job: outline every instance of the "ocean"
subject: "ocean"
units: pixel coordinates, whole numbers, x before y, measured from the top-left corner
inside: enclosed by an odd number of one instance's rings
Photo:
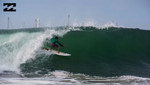
[[[71,27],[37,28],[12,29],[0,30],[0,85],[150,85],[150,30],[144,30],[136,28],[114,27],[110,27],[102,28],[86,26],[80,27]],[[60,47],[60,51],[71,54],[71,56],[60,56],[52,54],[43,50],[43,48],[49,48],[49,44],[50,40],[54,36],[59,36],[59,41],[67,47]]]

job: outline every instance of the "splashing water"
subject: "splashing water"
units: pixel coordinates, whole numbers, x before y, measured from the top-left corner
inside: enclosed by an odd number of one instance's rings
[[[51,29],[51,30],[48,29],[43,32],[37,32],[31,33],[25,32],[21,32],[10,34],[9,34],[6,36],[5,34],[1,34],[0,37],[1,37],[0,40],[1,41],[0,44],[0,59],[1,57],[0,64],[0,72],[7,71],[15,71],[19,73],[20,71],[19,66],[21,65],[19,64],[25,63],[28,59],[33,58],[35,57],[35,53],[38,49],[39,50],[43,43],[46,38],[51,38],[54,34],[60,36],[62,36],[67,32],[69,31],[65,30],[58,30],[56,31],[55,29]]]

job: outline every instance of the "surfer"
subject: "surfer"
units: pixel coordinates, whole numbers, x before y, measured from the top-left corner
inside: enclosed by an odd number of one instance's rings
[[[58,41],[59,38],[56,36],[50,40],[51,43],[50,43],[50,51],[52,48],[57,48],[57,51],[59,53],[59,46],[58,45],[62,46],[62,47],[66,47],[63,45]],[[57,44],[59,44],[57,45]]]

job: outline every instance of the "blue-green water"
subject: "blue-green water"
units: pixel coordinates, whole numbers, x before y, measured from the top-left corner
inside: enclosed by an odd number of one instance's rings
[[[39,29],[31,28],[33,29],[13,30],[0,30],[0,53],[1,57],[0,64],[0,69],[2,77],[6,77],[7,72],[11,75],[11,72],[15,72],[15,77],[19,75],[19,79],[26,80],[22,82],[24,82],[30,78],[34,81],[42,80],[44,78],[45,80],[40,82],[47,81],[59,82],[66,81],[62,84],[69,84],[69,83],[77,85],[80,84],[110,84],[110,83],[114,84],[118,83],[122,85],[130,84],[131,85],[139,83],[139,85],[149,84],[150,71],[150,31],[146,30],[134,29],[128,28],[108,27],[110,28],[99,29],[95,27],[78,27],[72,28],[60,27],[55,28],[43,28]],[[71,54],[69,57],[53,55],[50,53],[48,54],[41,50],[45,47],[49,47],[49,41],[54,35],[58,35],[60,37],[59,41],[67,47],[60,47],[60,51],[65,52]],[[71,79],[70,81],[64,79]],[[24,79],[25,76],[28,79]],[[59,80],[57,81],[55,79],[55,78]],[[37,79],[32,79],[35,78]],[[18,81],[21,82],[23,81]]]

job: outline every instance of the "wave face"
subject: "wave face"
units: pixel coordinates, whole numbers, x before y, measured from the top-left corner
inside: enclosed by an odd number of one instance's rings
[[[56,70],[64,70],[70,72],[77,73],[81,73],[89,75],[100,76],[113,76],[130,75],[146,77],[150,77],[150,31],[136,29],[120,28],[110,27],[106,29],[98,29],[94,27],[79,27],[73,29],[80,29],[78,30],[73,30],[64,35],[60,40],[67,47],[59,49],[63,52],[71,53],[70,57],[59,56],[55,55],[39,54],[37,53],[35,59],[31,59],[26,62],[26,63],[22,64],[20,68],[23,73],[40,74],[46,74],[51,71]],[[41,48],[46,46],[46,40],[41,47]]]

